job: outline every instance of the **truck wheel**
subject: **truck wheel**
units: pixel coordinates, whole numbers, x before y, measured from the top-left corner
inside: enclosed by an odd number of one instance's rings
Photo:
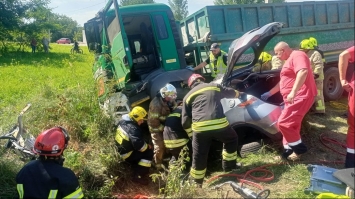
[[[254,142],[249,143],[242,146],[241,151],[241,155],[243,158],[246,157],[247,154],[253,153],[257,153],[261,148],[263,142],[262,141],[261,139],[260,141]]]
[[[325,101],[332,101],[337,100],[342,96],[343,90],[342,86],[341,85],[339,77],[339,73],[338,68],[334,67],[328,67],[324,73],[323,90],[324,97]]]

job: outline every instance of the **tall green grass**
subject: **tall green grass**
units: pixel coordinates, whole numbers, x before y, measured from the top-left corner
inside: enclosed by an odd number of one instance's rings
[[[45,129],[57,125],[61,125],[67,129],[71,137],[69,147],[65,152],[66,161],[63,165],[70,168],[77,174],[86,196],[99,197],[110,197],[112,188],[119,172],[120,161],[113,145],[113,126],[110,119],[104,116],[99,108],[96,97],[96,87],[91,72],[94,56],[83,46],[84,54],[70,54],[71,46],[51,44],[51,52],[47,54],[42,52],[32,54],[28,52],[23,53],[13,52],[0,55],[0,83],[1,87],[0,98],[0,122],[1,132],[5,132],[16,120],[18,114],[27,103],[32,103],[32,107],[24,116],[25,127],[35,136]],[[0,188],[0,198],[7,198],[16,195],[16,189],[15,178],[16,174],[25,163],[18,160],[17,156],[9,151],[2,150],[0,154],[0,170],[2,182]],[[4,141],[0,141],[2,145]]]

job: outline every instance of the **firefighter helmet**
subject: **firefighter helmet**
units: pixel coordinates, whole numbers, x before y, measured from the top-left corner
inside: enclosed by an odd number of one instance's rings
[[[313,48],[316,48],[318,45],[316,38],[312,37],[310,37],[309,40]]]
[[[39,134],[35,141],[34,147],[33,148],[33,152],[40,155],[47,156],[60,156],[66,148],[70,139],[69,135],[66,130],[62,127],[54,127],[50,129],[48,129]]]
[[[162,88],[160,89],[160,93],[163,98],[169,97],[173,99],[176,99],[177,95],[177,93],[176,88],[172,85],[168,83],[169,84],[167,84]]]
[[[314,49],[312,44],[309,39],[305,39],[301,41],[300,45],[300,49],[303,50],[309,50]]]
[[[268,53],[266,52],[262,52],[259,57],[258,60],[261,64],[263,64],[267,62],[272,60],[272,56]]]
[[[129,114],[129,116],[130,118],[135,120],[137,122],[144,119],[146,117],[147,113],[145,109],[139,106],[137,106],[133,108]]]
[[[205,80],[205,78],[199,74],[193,74],[189,77],[188,82],[188,87],[191,87],[194,82],[199,79],[203,80],[204,82]]]

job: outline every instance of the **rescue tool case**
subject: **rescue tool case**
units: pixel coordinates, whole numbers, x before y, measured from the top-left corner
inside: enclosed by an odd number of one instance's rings
[[[340,195],[344,195],[346,191],[346,185],[333,176],[333,173],[338,170],[333,168],[317,165],[308,165],[307,168],[312,174],[310,180],[310,187],[305,189],[304,191],[307,195],[311,192],[317,194],[330,192],[336,194]]]

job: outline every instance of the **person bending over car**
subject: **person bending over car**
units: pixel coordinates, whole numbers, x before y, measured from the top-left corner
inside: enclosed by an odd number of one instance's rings
[[[46,130],[39,134],[35,141],[33,152],[39,155],[39,158],[30,162],[23,167],[16,176],[17,190],[20,199],[25,198],[83,198],[84,196],[78,180],[73,171],[68,168],[63,167],[64,158],[63,157],[63,153],[67,146],[69,141],[69,135],[63,127],[55,127],[50,129]]]
[[[231,88],[227,88],[217,84],[211,83],[204,83],[204,78],[198,74],[192,74],[188,80],[188,85],[191,89],[186,95],[183,100],[182,113],[182,125],[184,129],[192,129],[193,134],[192,145],[193,151],[192,166],[190,172],[190,177],[196,183],[202,186],[203,181],[206,171],[208,155],[212,140],[215,139],[219,140],[224,143],[223,145],[222,160],[222,166],[225,172],[227,172],[237,168],[237,157],[238,137],[236,132],[231,127],[224,114],[222,106],[220,102],[222,98],[231,98],[243,96],[241,93]]]
[[[309,59],[306,53],[296,50],[292,50],[286,42],[279,42],[274,49],[276,56],[282,60],[286,60],[282,68],[280,75],[280,82],[268,92],[261,95],[261,99],[265,100],[274,94],[280,92],[284,100],[285,106],[278,120],[278,127],[283,136],[284,151],[282,157],[289,160],[299,160],[302,154],[307,153],[307,148],[301,139],[300,134],[302,120],[311,107],[314,102],[314,99],[317,94],[316,85],[315,83],[311,66]]]

